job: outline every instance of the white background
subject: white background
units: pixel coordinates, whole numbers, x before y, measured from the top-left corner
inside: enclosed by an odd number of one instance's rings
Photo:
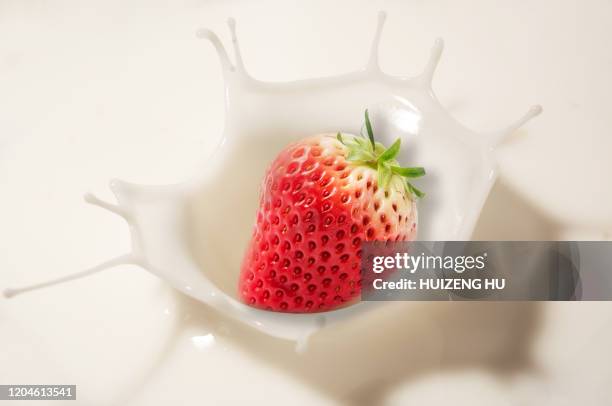
[[[229,43],[225,19],[236,17],[246,65],[252,75],[264,80],[287,80],[336,74],[356,69],[366,61],[378,9],[387,9],[388,17],[381,45],[381,66],[389,73],[410,75],[422,71],[435,37],[445,38],[446,46],[433,86],[440,99],[461,122],[476,130],[500,129],[522,114],[531,104],[542,103],[545,113],[516,134],[499,152],[501,176],[482,215],[474,237],[484,239],[608,239],[612,230],[612,130],[609,98],[612,93],[612,4],[608,1],[197,1],[0,1],[0,287],[25,284],[81,269],[129,250],[129,232],[119,219],[84,204],[81,195],[88,190],[110,199],[107,183],[113,177],[145,184],[179,183],[195,172],[220,135],[223,123],[223,94],[220,67],[210,44],[195,37],[197,28],[210,27]],[[301,404],[349,402],[488,404],[604,404],[611,394],[612,366],[607,362],[612,331],[612,307],[606,303],[496,304],[405,304],[408,320],[366,323],[326,333],[305,356],[293,355],[290,345],[241,329],[174,293],[154,277],[135,267],[120,267],[95,277],[0,303],[0,383],[78,384],[78,405],[164,405],[178,398],[177,404],[262,402]],[[332,365],[320,365],[330,344],[342,347],[342,338],[360,343],[365,334],[364,344],[381,343],[374,358],[365,360],[361,351],[339,351]],[[401,323],[402,329],[372,330]]]

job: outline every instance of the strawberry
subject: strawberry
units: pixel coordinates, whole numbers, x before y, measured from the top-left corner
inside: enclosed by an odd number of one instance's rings
[[[411,241],[415,238],[417,223],[416,198],[423,194],[405,179],[425,174],[424,168],[402,168],[395,159],[400,149],[400,138],[388,149],[374,140],[373,130],[366,109],[365,122],[368,137],[360,137],[348,134],[321,134],[293,143],[280,152],[267,170],[262,186],[254,231],[243,260],[239,284],[239,295],[244,302],[254,307],[275,311],[301,313],[328,311],[351,303],[361,295],[360,257],[362,241]]]

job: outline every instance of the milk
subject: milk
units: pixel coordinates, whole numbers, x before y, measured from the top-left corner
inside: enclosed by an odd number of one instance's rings
[[[246,306],[237,300],[236,289],[241,258],[251,231],[258,199],[258,191],[266,166],[285,145],[303,137],[322,132],[360,133],[363,111],[368,108],[378,140],[389,146],[396,137],[402,137],[402,151],[397,159],[403,166],[424,166],[428,175],[416,184],[428,194],[419,203],[419,240],[468,240],[497,174],[494,153],[496,147],[504,138],[542,111],[535,105],[521,118],[503,130],[485,134],[477,133],[462,126],[441,106],[431,88],[431,83],[443,49],[443,40],[437,40],[421,74],[415,77],[398,77],[385,74],[378,64],[378,49],[386,15],[381,12],[366,66],[359,70],[338,76],[287,82],[262,82],[249,75],[242,60],[235,21],[229,20],[234,53],[233,62],[215,32],[203,30],[197,34],[214,45],[222,67],[225,84],[225,127],[222,140],[215,153],[203,161],[202,169],[191,179],[181,184],[161,186],[144,186],[113,179],[110,186],[116,197],[116,203],[107,202],[88,194],[85,200],[123,218],[130,229],[132,242],[131,251],[92,268],[61,278],[20,288],[4,290],[4,296],[8,297],[84,277],[121,264],[136,264],[166,281],[176,289],[218,310],[226,316],[271,336],[295,341],[297,350],[304,350],[311,335],[328,325],[357,317],[385,303],[360,303],[344,309],[319,314],[288,314],[263,311]]]

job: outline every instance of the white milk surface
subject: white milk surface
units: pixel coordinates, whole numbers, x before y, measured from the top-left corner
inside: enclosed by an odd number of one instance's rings
[[[0,47],[0,184],[3,184],[1,288],[52,279],[112,258],[123,264],[94,276],[0,302],[2,383],[77,383],[79,404],[166,404],[174,399],[215,403],[266,400],[309,404],[353,400],[398,403],[436,398],[439,384],[452,387],[458,402],[477,400],[474,384],[497,405],[517,399],[584,399],[585,381],[578,368],[593,370],[591,383],[604,392],[612,371],[597,355],[612,332],[608,304],[459,304],[393,303],[366,313],[350,309],[350,317],[317,316],[298,323],[295,316],[267,314],[245,309],[224,294],[238,274],[239,240],[250,225],[262,168],[281,146],[298,136],[324,131],[358,132],[364,106],[371,109],[377,134],[403,136],[406,165],[424,165],[432,175],[422,186],[432,198],[420,203],[420,239],[548,239],[563,238],[602,239],[612,227],[610,188],[604,188],[611,119],[602,113],[611,87],[609,46],[602,40],[607,4],[583,10],[571,2],[547,4],[569,23],[550,19],[545,5],[518,4],[507,9],[477,2],[461,8],[454,4],[328,3],[188,3],[174,6],[153,2],[147,7],[110,2],[94,7],[67,2],[55,5],[7,3],[3,8]],[[239,66],[221,68],[213,47],[195,35],[204,26],[216,31],[235,62],[225,20],[235,16],[247,74]],[[114,184],[118,211],[132,226],[130,233],[120,217],[88,207],[80,198],[88,190],[113,205],[116,200],[106,186],[112,177],[124,180]],[[535,101],[545,106],[546,113],[493,149],[514,119]],[[383,7],[388,13],[378,52],[371,51],[377,13]],[[503,381],[495,366],[516,364],[518,373]],[[445,39],[446,48],[434,76],[440,43],[430,50],[437,36]],[[550,372],[546,379],[530,375],[532,362]],[[142,265],[194,299],[190,299],[144,271]],[[481,206],[495,178],[497,160],[500,176],[481,212]],[[322,326],[297,354],[294,346]],[[428,89],[431,77],[440,104]],[[379,72],[383,71],[414,79],[402,80]],[[292,82],[311,77],[329,77],[323,80]],[[180,186],[141,188],[136,184]],[[203,279],[200,269],[211,269]]]

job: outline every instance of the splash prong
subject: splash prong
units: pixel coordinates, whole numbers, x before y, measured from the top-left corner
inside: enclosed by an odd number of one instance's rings
[[[230,17],[227,21],[228,26],[230,30],[234,52],[235,62],[236,69],[240,71],[244,72],[245,69],[240,47],[240,46],[236,32],[236,20]]]
[[[226,72],[235,70],[235,67],[231,63],[228,56],[227,52],[216,33],[208,29],[201,29],[196,32],[196,36],[199,38],[208,40],[212,44],[216,51],[223,69]]]
[[[423,71],[419,77],[419,79],[423,86],[431,87],[435,71],[439,63],[444,47],[444,42],[442,38],[436,38],[433,45],[428,62]]]
[[[80,279],[85,277],[119,265],[138,264],[138,261],[133,253],[130,253],[122,255],[101,263],[95,266],[85,270],[61,277],[49,280],[45,282],[25,286],[17,288],[10,288],[4,289],[2,293],[5,298],[11,298],[26,292],[37,290],[77,279]]]
[[[386,19],[387,13],[383,10],[378,11],[377,25],[374,37],[372,42],[369,60],[367,65],[367,69],[373,71],[380,71],[379,60],[379,47],[383,29]]]
[[[102,208],[118,215],[123,218],[127,221],[129,216],[125,209],[116,204],[110,203],[101,199],[95,195],[91,193],[85,193],[84,198],[85,202]]]
[[[499,131],[494,132],[491,142],[493,146],[497,146],[529,121],[542,113],[543,109],[541,105],[532,105],[529,109],[523,116],[510,125],[503,129]]]

